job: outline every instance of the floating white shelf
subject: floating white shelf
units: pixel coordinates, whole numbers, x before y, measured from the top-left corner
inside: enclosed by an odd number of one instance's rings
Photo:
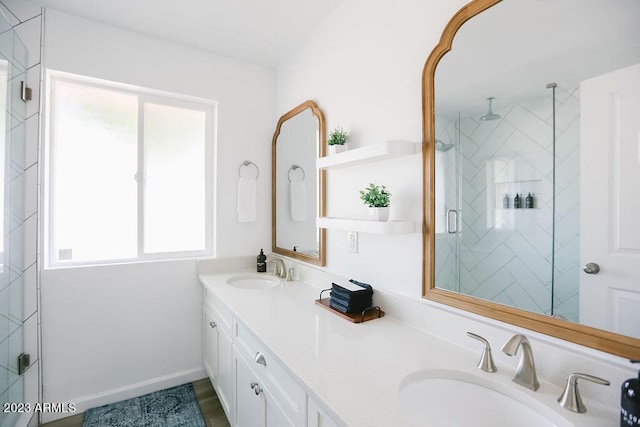
[[[379,144],[372,145],[345,151],[341,153],[330,155],[316,159],[316,167],[319,169],[325,169],[338,168],[357,165],[369,162],[388,159],[415,154],[421,152],[421,143],[417,142],[401,141],[389,141]]]
[[[315,219],[317,227],[322,228],[377,234],[408,234],[417,232],[415,222],[411,221],[377,221],[357,220],[338,218],[324,217],[320,217]]]

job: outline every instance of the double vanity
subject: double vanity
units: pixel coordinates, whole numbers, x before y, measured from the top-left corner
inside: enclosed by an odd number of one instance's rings
[[[255,259],[241,258],[199,261],[199,277],[204,289],[205,336],[204,358],[207,371],[232,426],[247,427],[257,425],[270,427],[471,425],[482,426],[506,425],[611,427],[619,425],[617,408],[586,399],[587,413],[578,414],[561,407],[557,401],[564,387],[539,378],[540,386],[535,392],[512,381],[523,347],[519,348],[516,356],[507,359],[511,364],[497,362],[497,373],[484,372],[477,367],[482,351],[480,344],[474,352],[434,335],[398,320],[392,296],[376,291],[375,302],[382,304],[387,316],[363,323],[351,323],[315,304],[321,290],[338,278],[318,269],[286,259],[287,269],[294,268],[294,280],[290,281],[265,273],[255,273]],[[545,353],[534,355],[542,359]]]

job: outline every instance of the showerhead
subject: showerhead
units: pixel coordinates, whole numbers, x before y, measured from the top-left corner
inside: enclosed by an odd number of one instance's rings
[[[436,139],[435,147],[436,151],[439,151],[444,152],[448,151],[456,145],[453,143],[444,143],[443,141],[439,140]]]
[[[479,120],[484,121],[488,121],[500,119],[501,117],[500,115],[493,113],[492,108],[492,102],[494,98],[495,97],[490,97],[486,99],[489,101],[488,112],[484,115],[479,118]]]

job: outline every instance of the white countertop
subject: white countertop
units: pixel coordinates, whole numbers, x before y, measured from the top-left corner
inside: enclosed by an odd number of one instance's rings
[[[535,398],[545,411],[569,426],[618,427],[618,421],[613,410],[587,400],[588,414],[574,414],[560,407],[556,401],[562,390],[556,385],[540,380],[541,388],[535,393],[511,382],[514,370],[500,366],[499,372],[491,374],[483,372],[476,368],[482,349],[480,344],[476,354],[404,324],[388,316],[359,324],[352,323],[315,304],[321,288],[300,281],[286,282],[274,287],[262,289],[241,289],[226,284],[227,278],[252,271],[237,271],[233,273],[199,274],[200,280],[211,295],[220,298],[236,317],[258,336],[320,406],[347,426],[360,427],[411,426],[398,394],[404,378],[418,371],[438,369],[456,370],[494,381],[520,399]],[[464,402],[460,402],[460,409],[464,411]]]

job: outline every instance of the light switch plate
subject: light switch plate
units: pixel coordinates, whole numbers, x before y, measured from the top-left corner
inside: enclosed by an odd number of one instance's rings
[[[347,251],[350,253],[358,253],[358,234],[357,232],[349,231],[347,234]]]

